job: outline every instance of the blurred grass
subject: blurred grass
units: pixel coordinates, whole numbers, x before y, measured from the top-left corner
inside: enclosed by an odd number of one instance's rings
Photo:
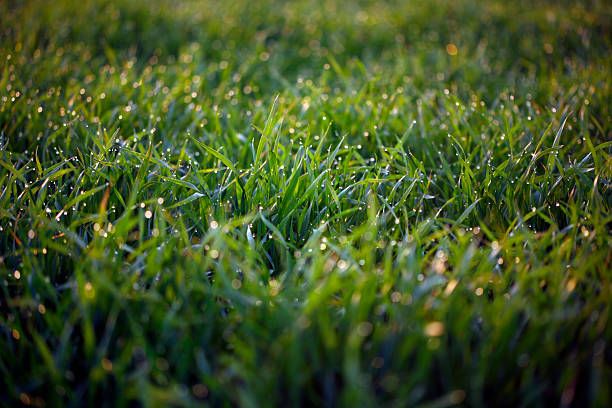
[[[608,406],[611,402],[610,304],[611,280],[611,34],[612,8],[607,2],[489,1],[378,2],[292,1],[61,1],[0,2],[0,351],[0,404],[47,406],[283,405],[496,406]]]

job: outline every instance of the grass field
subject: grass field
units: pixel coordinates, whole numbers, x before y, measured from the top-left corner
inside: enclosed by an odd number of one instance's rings
[[[167,1],[89,0],[25,1],[0,1],[0,406],[297,406],[522,406],[603,407],[612,405],[612,5],[606,1],[285,1]]]

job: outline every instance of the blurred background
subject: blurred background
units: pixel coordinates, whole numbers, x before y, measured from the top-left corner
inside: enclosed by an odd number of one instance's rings
[[[476,1],[472,0],[396,1],[326,1],[316,0],[251,2],[242,0],[214,1],[128,1],[64,0],[51,2],[19,0],[1,3],[3,52],[13,48],[13,53],[34,63],[44,60],[46,67],[54,67],[57,82],[83,79],[90,73],[70,69],[70,64],[84,58],[91,61],[92,69],[102,63],[114,64],[131,59],[137,69],[155,61],[166,63],[176,60],[208,66],[221,63],[234,68],[241,76],[241,82],[251,82],[258,88],[253,97],[279,92],[286,82],[294,84],[296,78],[318,76],[324,64],[334,61],[347,73],[399,78],[409,77],[410,85],[419,88],[434,88],[451,84],[463,93],[474,92],[493,99],[500,86],[531,91],[534,97],[542,102],[555,96],[551,89],[555,75],[568,71],[579,72],[609,57],[612,15],[607,1]]]

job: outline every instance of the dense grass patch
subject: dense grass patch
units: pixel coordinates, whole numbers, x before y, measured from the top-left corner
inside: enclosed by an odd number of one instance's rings
[[[0,2],[0,405],[69,406],[89,405],[354,406],[541,406],[609,406],[612,402],[611,302],[612,282],[612,76],[612,8],[607,2],[403,1],[181,1],[61,1]]]

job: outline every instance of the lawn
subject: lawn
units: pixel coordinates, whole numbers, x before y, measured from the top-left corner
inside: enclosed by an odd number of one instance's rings
[[[0,406],[70,407],[81,406],[336,406],[447,407],[611,406],[612,400],[612,5],[608,1],[446,0],[412,1],[78,0],[0,2]]]

